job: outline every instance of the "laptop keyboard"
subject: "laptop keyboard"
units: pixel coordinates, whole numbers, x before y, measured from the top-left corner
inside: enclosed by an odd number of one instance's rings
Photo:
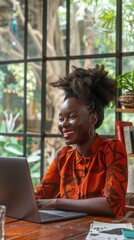
[[[52,214],[47,213],[39,211],[41,221],[49,221],[58,219],[63,218],[63,216]]]

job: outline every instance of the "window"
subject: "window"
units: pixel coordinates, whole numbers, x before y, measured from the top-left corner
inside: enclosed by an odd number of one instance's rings
[[[57,116],[59,107],[63,99],[62,91],[56,92],[54,88],[49,87],[49,83],[58,79],[71,71],[71,65],[81,66],[86,68],[92,67],[96,64],[104,64],[109,72],[113,77],[117,74],[133,69],[134,47],[134,15],[133,11],[134,7],[134,2],[131,0],[86,0],[88,1],[78,0],[73,1],[65,0],[45,0],[47,1],[39,0],[35,1],[31,0],[20,0],[6,1],[2,0],[0,4],[0,87],[0,156],[24,156],[28,159],[34,186],[38,183],[53,159],[57,150],[64,144],[57,128]],[[113,108],[109,108],[105,110],[105,119],[98,133],[109,136],[114,135],[115,129],[115,118],[122,118],[119,113],[115,113]]]

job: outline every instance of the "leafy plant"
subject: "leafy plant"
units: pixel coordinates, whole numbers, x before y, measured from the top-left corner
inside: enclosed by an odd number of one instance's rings
[[[134,70],[127,72],[123,74],[118,75],[116,78],[117,84],[117,88],[122,89],[126,91],[126,90],[129,91],[134,91]]]
[[[11,136],[0,136],[0,156],[13,156],[17,157],[18,156],[22,156],[23,154],[23,149],[22,144],[19,140],[18,142],[18,137]],[[0,126],[0,132],[18,132],[23,126],[21,125],[17,128],[15,128],[15,122],[17,119],[19,115],[20,114],[16,114],[16,115],[14,118],[11,112],[9,118],[8,115],[5,111],[4,113],[6,120],[2,120]]]

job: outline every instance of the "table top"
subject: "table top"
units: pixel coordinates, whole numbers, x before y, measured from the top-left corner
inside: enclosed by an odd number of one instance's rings
[[[6,217],[5,232],[5,239],[11,239],[22,240],[20,239],[27,240],[34,239],[34,240],[38,239],[38,240],[42,239],[49,240],[73,240],[75,239],[84,240],[87,235],[89,231],[90,224],[94,221],[111,222],[117,219],[113,218],[102,217],[92,216],[87,216],[80,218],[71,220],[67,220],[50,223],[39,224],[21,220],[14,219],[12,218]],[[128,218],[128,219],[121,222],[130,222],[134,225],[134,218],[132,219]]]

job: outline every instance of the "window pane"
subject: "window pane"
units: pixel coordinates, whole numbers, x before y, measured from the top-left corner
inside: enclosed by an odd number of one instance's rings
[[[86,69],[89,68],[95,67],[97,65],[95,64],[104,65],[105,67],[105,68],[109,73],[112,77],[115,77],[115,58],[110,58],[110,57],[108,58],[97,58],[99,59],[95,58],[91,59],[90,58],[86,59],[82,59],[74,60],[70,61],[70,70],[71,72],[71,67],[74,65],[78,67],[82,67]]]
[[[22,119],[23,115],[23,108],[24,88],[23,90],[24,82],[24,64],[9,64],[7,65],[1,65],[0,68],[0,74],[1,78],[0,85],[2,90],[0,96],[0,113],[1,121],[4,121],[6,125],[6,130],[4,127],[4,123],[2,129],[5,132],[13,132],[22,131],[23,127],[23,123]]]
[[[134,69],[134,63],[133,65],[134,61],[134,56],[130,56],[128,57],[123,57],[122,62],[122,67],[123,73],[131,71]]]
[[[23,20],[25,7],[22,0],[17,0],[19,1],[3,1],[3,5],[0,9],[0,45],[3,47],[0,47],[0,60],[8,60],[23,59],[24,57],[24,22]]]
[[[58,1],[49,0],[48,2],[48,6],[47,25],[47,56],[61,56],[65,55],[66,39],[66,0]]]
[[[106,1],[102,0],[96,1],[81,1],[75,0],[77,1],[71,1],[71,12],[70,17],[71,15],[70,30],[70,54],[73,55],[89,54],[102,53],[108,53],[115,52],[115,30],[116,8],[116,2],[114,1]]]
[[[42,0],[38,0],[34,1],[35,0],[31,0],[29,1],[28,2],[28,21],[29,19],[28,28],[28,57],[32,58],[36,57],[37,58],[42,56],[42,27],[43,11],[43,7],[42,9],[43,2]]]
[[[123,17],[123,37],[122,35],[123,43],[123,51],[126,52],[134,51],[134,1],[132,0],[125,0],[121,1],[123,2],[122,10],[124,11],[122,11]]]
[[[63,91],[53,87],[49,86],[49,83],[52,82],[59,80],[60,77],[64,77],[65,75],[65,62],[63,61],[48,61],[47,64],[47,76],[46,101],[46,123],[45,130],[50,132],[53,133],[58,133],[58,129],[57,127],[58,121],[58,117],[60,106],[63,101],[63,96],[64,98]],[[50,128],[47,127],[50,126]]]
[[[123,113],[122,116],[122,121],[126,121],[134,123],[134,118],[133,113],[128,113],[130,114],[126,113]]]
[[[104,119],[102,125],[96,130],[97,132],[98,133],[102,135],[114,135],[115,133],[115,112],[114,108],[106,108],[104,112]]]

